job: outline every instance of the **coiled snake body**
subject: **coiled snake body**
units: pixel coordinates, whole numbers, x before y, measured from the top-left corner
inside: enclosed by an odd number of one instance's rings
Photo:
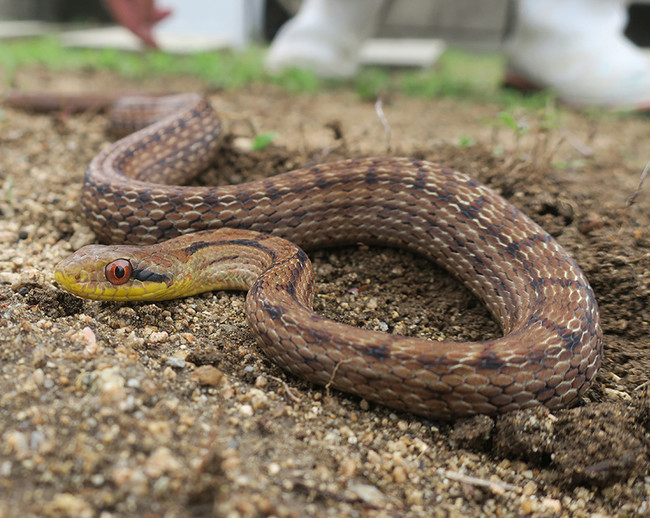
[[[249,288],[245,312],[262,348],[272,360],[295,375],[402,410],[441,419],[477,414],[494,414],[540,404],[554,409],[571,403],[588,388],[600,364],[602,341],[597,308],[592,290],[578,266],[551,236],[492,190],[458,172],[419,160],[394,158],[369,158],[324,164],[249,183],[222,187],[187,187],[167,184],[182,182],[207,165],[215,154],[220,121],[207,102],[198,96],[175,97],[171,115],[115,143],[91,162],[84,180],[82,205],[92,229],[103,242],[156,244],[149,248],[88,246],[57,267],[56,278],[63,287],[82,296],[128,300],[133,296],[123,288],[130,285],[144,299],[170,298],[218,288]],[[408,249],[438,262],[463,281],[487,306],[502,327],[504,337],[476,343],[437,342],[358,329],[322,318],[311,310],[313,273],[303,250],[277,237],[286,238],[307,249],[361,242]],[[192,268],[202,286],[189,288],[182,275]],[[184,234],[178,240],[160,241]]]

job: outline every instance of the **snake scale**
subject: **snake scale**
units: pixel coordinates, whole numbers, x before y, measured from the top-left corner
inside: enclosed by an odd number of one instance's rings
[[[218,288],[248,289],[246,315],[263,351],[276,363],[294,375],[401,410],[438,419],[448,419],[477,414],[495,414],[541,404],[553,409],[573,403],[590,385],[601,362],[602,340],[597,305],[591,287],[576,263],[548,233],[489,188],[459,172],[421,160],[402,158],[363,158],[323,164],[240,185],[217,187],[178,186],[207,166],[217,153],[220,121],[206,99],[188,94],[158,101],[130,100],[115,112],[126,128],[132,119],[148,118],[152,108],[161,119],[115,142],[91,161],[83,182],[82,207],[91,227],[103,243],[127,243],[122,248],[91,245],[57,266],[56,281],[70,291],[86,297],[128,300],[138,294],[145,299],[171,298]],[[438,342],[359,329],[323,318],[311,310],[313,273],[310,262],[300,247],[310,249],[358,243],[404,248],[427,257],[449,270],[483,301],[501,326],[503,337],[475,343]],[[197,275],[200,286],[190,287],[183,274]],[[122,290],[133,284],[133,293]]]

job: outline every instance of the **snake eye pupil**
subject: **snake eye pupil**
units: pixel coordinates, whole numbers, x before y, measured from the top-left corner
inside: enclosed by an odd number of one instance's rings
[[[118,259],[108,264],[105,269],[105,275],[107,280],[114,285],[119,285],[128,281],[132,273],[132,267],[129,261],[125,259]]]

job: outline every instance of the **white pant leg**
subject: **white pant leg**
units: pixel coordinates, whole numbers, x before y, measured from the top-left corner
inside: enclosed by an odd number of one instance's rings
[[[283,25],[273,41],[266,58],[266,66],[268,70],[273,71],[294,67],[311,69],[318,75],[325,77],[350,77],[357,71],[359,50],[364,41],[371,36],[376,25],[382,0],[305,0],[296,16]]]
[[[520,0],[515,27],[512,35],[505,43],[505,51],[509,61],[509,70],[524,77],[540,86],[553,88],[562,100],[578,106],[598,106],[629,109],[650,107],[650,61],[644,52],[627,39],[623,33],[627,20],[626,2],[619,0]]]

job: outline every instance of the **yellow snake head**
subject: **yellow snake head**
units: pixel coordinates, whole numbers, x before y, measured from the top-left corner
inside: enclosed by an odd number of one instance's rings
[[[270,247],[278,251],[288,249],[291,253],[296,247],[285,241],[252,231],[236,229],[219,229],[214,231],[195,232],[147,246],[115,245],[93,245],[85,246],[58,264],[55,269],[55,278],[60,287],[77,296],[96,300],[117,301],[158,301],[190,296],[209,291],[225,289],[247,290],[262,271],[268,267],[277,255]]]
[[[174,282],[173,274],[174,256],[162,259],[156,252],[155,247],[115,246],[90,245],[82,248],[58,264],[55,270],[55,279],[62,288],[80,297],[98,300],[123,301],[132,300],[163,300],[176,297],[179,295],[174,288],[170,289]]]

